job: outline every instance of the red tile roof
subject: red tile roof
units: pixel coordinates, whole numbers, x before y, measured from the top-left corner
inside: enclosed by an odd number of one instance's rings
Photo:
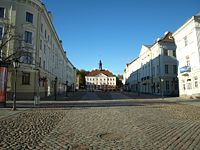
[[[114,77],[114,76],[110,71],[106,70],[101,70],[95,69],[97,70],[93,70],[86,76],[95,76],[102,73],[103,74],[109,77]]]

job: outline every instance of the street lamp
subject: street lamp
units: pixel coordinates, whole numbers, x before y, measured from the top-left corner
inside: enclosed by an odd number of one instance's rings
[[[13,106],[12,110],[16,110],[16,86],[17,82],[16,84],[17,78],[17,68],[19,68],[20,67],[19,60],[15,60],[14,62],[13,60],[13,66],[15,70],[13,71],[15,72],[14,77],[14,87],[13,100]]]
[[[68,89],[68,81],[66,81],[66,97],[68,97],[67,91]]]
[[[57,77],[55,77],[54,84],[54,93],[55,99],[56,101],[57,93]]]
[[[164,90],[164,86],[163,85],[164,79],[161,78],[161,82],[162,92],[162,99],[164,99],[164,94],[163,96],[164,92],[163,94]]]
[[[137,86],[138,96],[140,96],[140,83],[139,81]]]

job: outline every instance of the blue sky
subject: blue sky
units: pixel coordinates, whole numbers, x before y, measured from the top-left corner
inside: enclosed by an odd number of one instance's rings
[[[63,41],[63,46],[67,53],[68,57],[73,64],[79,69],[91,70],[98,67],[98,63],[101,58],[104,69],[108,69],[115,74],[122,74],[126,64],[133,60],[139,54],[142,44],[151,44],[159,37],[163,35],[165,31],[169,31],[174,32],[188,19],[200,11],[200,0],[43,0],[48,10],[52,12],[53,16],[53,22],[60,39]]]

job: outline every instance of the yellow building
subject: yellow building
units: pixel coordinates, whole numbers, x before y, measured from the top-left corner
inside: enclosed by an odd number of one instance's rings
[[[16,85],[17,96],[16,94],[17,99],[32,99],[61,93],[65,91],[67,86],[74,88],[74,86],[76,83],[76,69],[73,65],[68,59],[65,51],[62,46],[62,42],[59,38],[52,22],[52,16],[51,12],[47,11],[45,5],[39,0],[0,0],[0,33],[2,37],[7,25],[11,25],[15,27],[13,31],[14,35],[22,35],[22,40],[13,40],[9,41],[3,51],[6,56],[7,57],[18,51],[25,53],[20,53],[18,58],[20,62],[20,66],[17,70],[17,87]],[[7,98],[12,99],[13,92],[14,86],[14,70],[12,66],[10,66],[9,69],[7,87]]]

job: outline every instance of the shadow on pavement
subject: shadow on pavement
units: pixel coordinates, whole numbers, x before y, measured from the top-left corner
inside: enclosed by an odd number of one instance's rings
[[[34,100],[30,101],[17,101],[17,107],[20,108],[63,108],[82,107],[105,107],[126,106],[142,106],[146,105],[165,104],[175,104],[180,102],[182,101],[172,101],[164,100],[160,99],[160,97],[152,95],[148,95],[142,94],[138,97],[137,93],[127,92],[95,92],[79,91],[77,92],[68,92],[66,97],[66,94],[57,95],[56,99],[56,101],[54,96],[43,98],[40,100],[39,104],[35,105],[34,104]],[[12,103],[11,102],[6,104],[7,105],[6,107],[10,108],[12,107]]]
[[[137,93],[129,92],[107,92],[97,91],[93,92],[85,91],[79,91],[77,92],[68,92],[67,95],[67,97],[65,93],[63,94],[59,94],[56,96],[56,100],[59,101],[73,101],[90,100],[115,100],[132,99],[160,99],[161,97],[161,96],[146,94],[142,94],[141,92],[139,96]],[[44,98],[41,98],[41,101],[44,101],[55,100],[55,95]]]
[[[154,101],[136,102],[127,101],[125,102],[122,101],[118,102],[119,101],[111,102],[94,102],[90,101],[92,102],[88,102],[72,103],[44,103],[38,104],[34,106],[33,104],[27,103],[17,103],[17,108],[74,108],[91,107],[107,107],[130,106],[145,106],[149,105],[164,104],[177,104],[177,102],[159,101]],[[8,108],[12,108],[12,104],[8,104],[7,107]]]

